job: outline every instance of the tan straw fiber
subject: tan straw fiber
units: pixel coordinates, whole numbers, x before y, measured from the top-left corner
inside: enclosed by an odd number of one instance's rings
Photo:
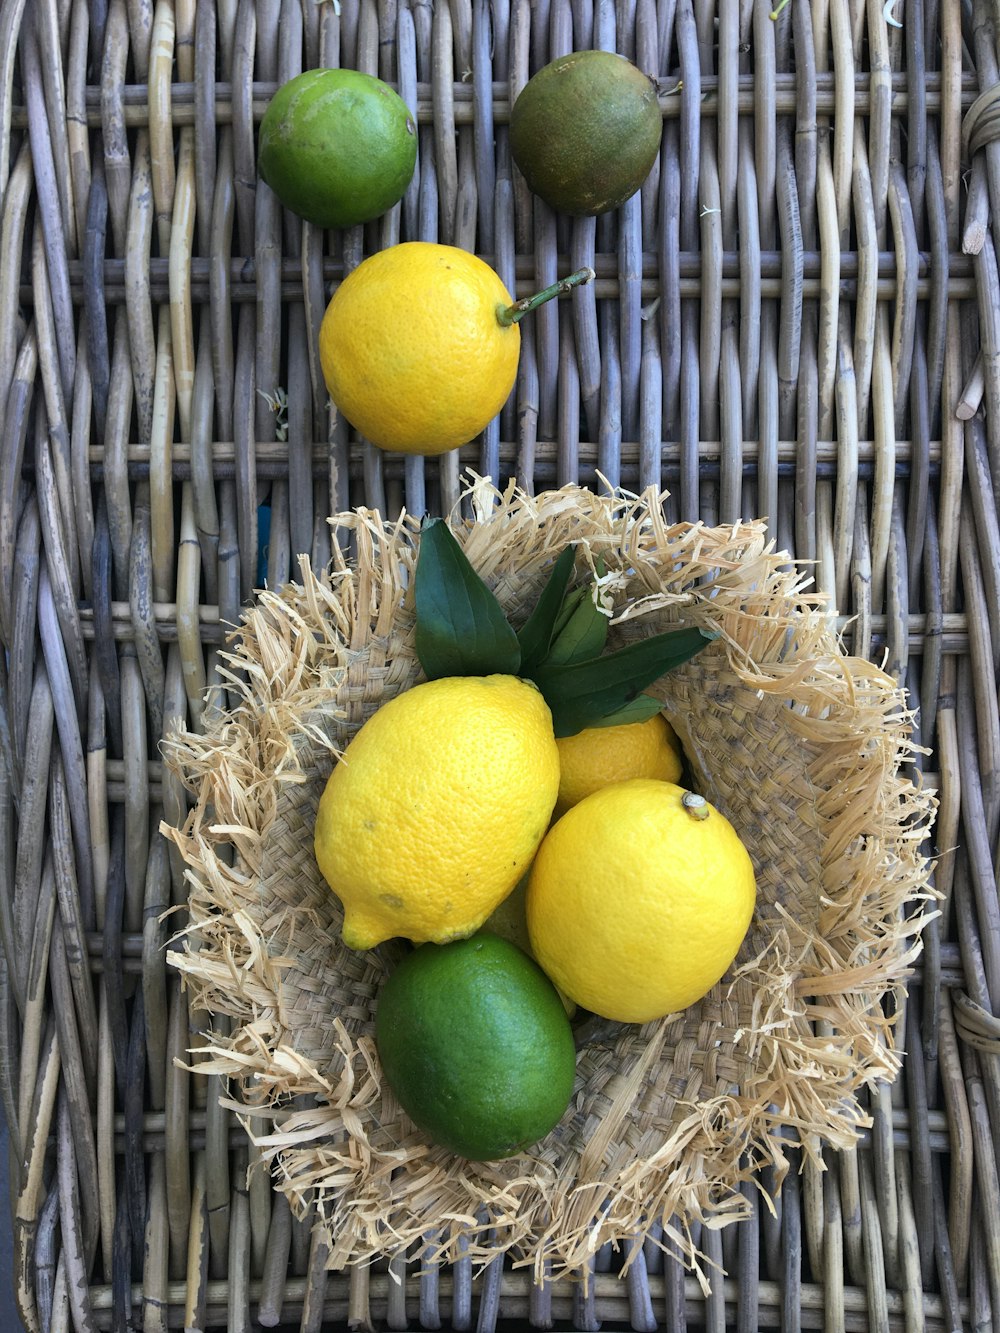
[[[411,577],[420,524],[406,516],[394,525],[370,509],[332,519],[357,553],[320,577],[303,561],[301,583],[261,593],[232,644],[229,707],[205,710],[205,733],[175,732],[166,745],[166,761],[184,776],[195,802],[182,828],[165,828],[189,868],[190,924],[174,960],[187,976],[195,1007],[230,1016],[227,1034],[199,1050],[199,1067],[228,1075],[247,1130],[296,1212],[316,1200],[334,1266],[420,1247],[484,1260],[505,1249],[519,1262],[577,1273],[606,1240],[630,1241],[662,1222],[664,1238],[697,1264],[691,1224],[733,1220],[746,1208],[739,1186],[754,1165],[772,1164],[780,1181],[788,1140],[851,1145],[864,1121],[857,1091],[898,1072],[894,1018],[931,899],[925,847],[935,799],[911,779],[911,716],[895,682],[868,661],[846,655],[818,598],[805,591],[810,575],[767,546],[762,522],[716,528],[663,522],[659,495],[604,497],[574,486],[534,497],[476,479],[466,499],[473,519],[454,523],[467,554],[517,625],[532,607],[555,556],[568,543],[578,543],[578,572],[601,556],[615,601],[612,644],[683,624],[718,631],[717,641],[655,687],[690,759],[697,787],[727,814],[751,851],[758,875],[760,906],[736,966],[703,1001],[681,1014],[642,1027],[583,1022],[575,1096],[560,1125],[531,1152],[494,1164],[470,1164],[426,1143],[381,1083],[371,1015],[394,948],[359,955],[339,943],[340,908],[313,863],[312,827],[316,804],[338,752],[378,705],[421,679],[414,652]]]

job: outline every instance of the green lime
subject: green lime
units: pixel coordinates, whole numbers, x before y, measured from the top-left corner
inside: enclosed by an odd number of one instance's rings
[[[417,147],[416,124],[405,103],[391,87],[375,77],[349,69],[313,69],[296,76],[278,88],[261,119],[257,159],[260,174],[286,207],[319,227],[347,227],[380,216],[401,198],[414,173]]]
[[[575,1048],[572,1030],[558,993],[535,962],[508,940],[488,933],[442,945],[426,944],[405,957],[383,986],[376,1011],[376,1043],[386,1082],[412,1120],[434,1142],[472,1161],[507,1157],[539,1141],[560,1120],[571,1098],[575,1073]]]
[[[543,67],[529,80],[516,99],[509,119],[511,155],[531,190],[558,211],[575,215],[596,215],[618,207],[641,187],[659,152],[662,124],[656,83],[624,57],[605,51],[587,50],[560,57]]]

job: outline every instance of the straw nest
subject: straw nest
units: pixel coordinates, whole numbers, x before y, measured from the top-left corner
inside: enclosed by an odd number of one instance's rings
[[[373,1011],[393,948],[354,954],[339,939],[340,909],[313,862],[312,827],[317,801],[338,754],[379,704],[418,682],[411,586],[420,524],[362,509],[332,518],[352,552],[319,576],[302,559],[300,583],[261,593],[232,641],[225,708],[206,709],[202,732],[173,731],[164,756],[194,794],[185,824],[164,829],[186,862],[190,917],[171,958],[186,976],[195,1008],[226,1017],[199,1044],[197,1068],[229,1076],[234,1108],[296,1213],[314,1208],[335,1266],[404,1252],[488,1259],[507,1251],[515,1262],[577,1274],[606,1240],[630,1242],[653,1231],[698,1267],[693,1224],[733,1221],[746,1207],[740,1184],[766,1163],[784,1175],[787,1144],[850,1146],[867,1120],[858,1096],[865,1086],[897,1075],[897,1014],[931,900],[925,852],[935,801],[914,776],[912,722],[901,688],[871,662],[847,655],[806,575],[767,545],[762,522],[715,528],[664,522],[660,496],[601,496],[574,486],[535,497],[475,478],[465,499],[472,519],[453,523],[466,552],[516,626],[533,604],[556,554],[571,541],[592,567],[600,555],[615,599],[612,645],[683,623],[715,630],[719,639],[654,687],[684,745],[698,789],[727,814],[752,852],[759,883],[759,908],[736,965],[703,1001],[685,1012],[642,1026],[598,1024],[582,1031],[574,1099],[559,1126],[530,1152],[498,1163],[470,1164],[426,1143],[382,1083],[373,1038]]]

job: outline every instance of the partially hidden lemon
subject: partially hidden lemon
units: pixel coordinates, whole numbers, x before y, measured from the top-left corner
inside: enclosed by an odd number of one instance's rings
[[[560,757],[560,784],[555,814],[560,815],[585,797],[613,782],[642,777],[677,782],[682,772],[683,762],[680,744],[670,724],[661,713],[642,722],[587,728],[573,735],[556,739]]]
[[[526,871],[514,887],[496,907],[483,924],[482,931],[503,938],[516,945],[531,957],[532,955],[530,940],[527,927],[526,908],[526,899],[528,876]]]
[[[320,870],[344,906],[343,939],[350,948],[366,949],[395,936],[440,943],[472,934],[511,890],[530,863],[549,822],[558,786],[559,764],[549,709],[537,688],[513,676],[500,674],[482,677],[447,677],[416,685],[380,707],[357,732],[333,770],[320,800],[315,828],[315,851]]]
[[[731,824],[719,810],[676,785],[651,779],[635,779],[608,786],[582,800],[552,826],[536,855],[529,878],[526,913],[533,954],[556,986],[582,1007],[611,1020],[642,1023],[686,1008],[704,996],[723,976],[736,957],[751,920],[757,896],[752,859]]]
[[[527,885],[530,873],[530,869],[521,878],[512,890],[500,903],[482,925],[479,933],[497,936],[515,945],[530,957],[534,958],[527,925],[526,906]],[[557,990],[568,1015],[572,1018],[576,1011],[576,1004]]]
[[[516,323],[501,324],[496,312],[511,307],[513,299],[496,272],[474,254],[456,247],[414,240],[376,252],[353,269],[332,295],[319,331],[319,354],[327,388],[337,409],[368,440],[382,449],[435,456],[472,440],[503,407],[516,381],[521,335]]]

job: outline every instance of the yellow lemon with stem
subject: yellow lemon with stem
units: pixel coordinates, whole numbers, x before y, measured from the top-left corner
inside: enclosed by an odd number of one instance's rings
[[[670,783],[649,779],[635,779],[607,786],[582,800],[552,825],[535,857],[528,882],[526,915],[533,954],[555,985],[580,1006],[611,1020],[642,1023],[684,1009],[702,998],[723,976],[736,957],[751,921],[756,899],[755,871],[748,851],[728,819],[703,798]]]
[[[437,455],[465,444],[481,432],[506,403],[515,383],[520,353],[519,319],[538,305],[594,275],[585,269],[531,297],[516,302],[496,272],[475,254],[453,246],[415,241],[389,247],[364,259],[335,290],[323,318],[319,335],[320,361],[330,397],[341,414],[370,442],[381,448],[411,454]]]

